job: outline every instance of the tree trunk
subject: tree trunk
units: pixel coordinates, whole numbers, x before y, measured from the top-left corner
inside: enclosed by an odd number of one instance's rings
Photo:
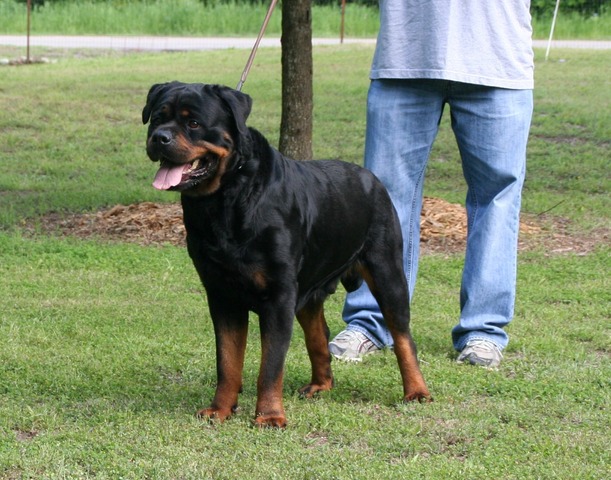
[[[313,73],[312,54],[311,0],[282,0],[282,109],[279,144],[279,150],[284,154],[294,159],[305,160],[312,158],[312,124],[313,96],[312,77]]]

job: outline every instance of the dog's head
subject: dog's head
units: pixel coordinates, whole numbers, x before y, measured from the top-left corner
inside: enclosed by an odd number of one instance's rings
[[[141,113],[144,125],[150,120],[148,131],[146,150],[151,160],[160,162],[160,167],[153,183],[154,187],[161,190],[177,190],[193,196],[213,194],[220,187],[222,177],[229,172],[240,167],[242,160],[248,156],[250,135],[245,123],[251,109],[252,101],[249,96],[231,88],[217,85],[193,84],[172,82],[153,85],[148,93],[146,105]]]

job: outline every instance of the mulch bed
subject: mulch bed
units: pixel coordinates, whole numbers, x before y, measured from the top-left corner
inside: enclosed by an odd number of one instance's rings
[[[164,244],[185,245],[185,231],[182,221],[182,211],[179,204],[166,204],[146,202],[129,205],[117,205],[94,213],[61,215],[56,213],[47,215],[39,220],[43,232],[74,236],[80,238],[94,238],[118,242],[128,242],[144,245],[159,245]],[[609,241],[609,232],[605,230],[586,237],[569,234],[569,222],[563,219],[541,216],[523,216],[520,228],[520,250],[524,251],[543,248],[547,254],[571,253],[584,254],[592,251],[598,244]],[[421,248],[423,253],[454,253],[464,251],[467,227],[465,208],[458,204],[452,204],[440,199],[424,197],[421,219]]]

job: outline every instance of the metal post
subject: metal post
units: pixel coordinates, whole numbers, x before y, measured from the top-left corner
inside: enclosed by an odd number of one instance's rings
[[[30,54],[30,41],[31,19],[31,0],[27,0],[27,37],[26,58],[26,63],[31,63]]]
[[[555,27],[556,20],[559,8],[560,0],[557,0],[556,3],[552,21],[548,43],[545,56],[545,61],[549,60],[548,59],[549,54],[551,46],[552,39]]]
[[[341,9],[341,14],[340,35],[340,43],[343,44],[344,40],[344,34],[345,18],[345,14],[346,0],[342,0]]]

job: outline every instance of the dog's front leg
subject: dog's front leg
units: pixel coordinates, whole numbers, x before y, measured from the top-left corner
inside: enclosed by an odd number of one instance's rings
[[[260,324],[262,348],[261,364],[258,381],[258,392],[255,421],[256,425],[260,426],[282,428],[286,427],[286,418],[282,402],[283,386],[283,374],[286,356],[290,343],[292,332],[294,314],[293,307],[294,303],[284,302],[279,303],[275,302],[260,313]]]
[[[223,421],[232,415],[237,409],[238,403],[238,396],[242,388],[242,374],[248,331],[248,310],[224,301],[219,301],[209,294],[208,299],[215,332],[216,349],[217,384],[214,398],[210,406],[197,412],[197,417],[216,419]]]

